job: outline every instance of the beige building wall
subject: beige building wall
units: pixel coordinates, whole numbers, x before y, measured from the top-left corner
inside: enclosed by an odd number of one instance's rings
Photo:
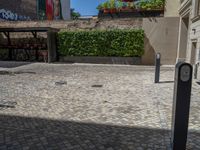
[[[179,17],[179,12],[178,11],[180,7],[180,0],[166,0],[165,3],[166,3],[165,6],[165,12],[164,16],[167,17]]]
[[[194,63],[200,62],[199,56],[200,46],[200,20],[198,21],[197,21],[193,23],[191,23],[189,33],[188,45],[187,56],[186,60],[189,62],[196,62]],[[195,56],[193,55],[194,53],[195,55]]]
[[[185,51],[183,47],[183,46],[187,45],[186,50],[185,61],[191,63],[191,64],[195,64],[200,61],[199,54],[200,56],[200,19],[194,19],[194,12],[195,4],[193,0],[184,0],[182,3],[180,10],[181,22],[184,22],[184,20],[187,16],[188,18],[189,19],[185,22],[188,24],[188,28],[185,28],[185,24],[184,23],[180,24],[180,26],[179,45],[177,59],[178,60],[184,57],[185,56],[181,54]],[[184,40],[187,43],[185,44],[184,45]],[[187,40],[184,39],[187,37]]]
[[[188,31],[189,25],[188,20],[190,19],[187,17],[186,18],[182,19],[184,18],[180,18],[180,22],[179,24],[180,26],[179,30],[180,34],[179,40],[178,51],[177,57],[178,56],[180,60],[185,60],[187,52],[188,35]]]
[[[144,65],[147,64],[152,63],[150,64],[154,63],[154,59],[155,53],[161,53],[161,64],[170,65],[174,65],[176,61],[178,44],[179,22],[179,17],[166,17],[162,18],[144,18],[143,21],[143,28],[145,32],[146,39],[145,40],[145,54],[142,59]]]
[[[188,26],[187,35],[187,40],[186,44],[187,44],[186,52],[185,61],[190,63],[193,65],[199,62],[200,62],[200,16],[200,5],[198,9],[194,9],[199,5],[196,5],[198,1],[192,0],[181,0],[181,6],[179,10],[180,15],[181,17],[181,21],[184,21],[185,18],[189,17],[188,22],[187,20]],[[179,45],[177,60],[182,56],[181,51],[181,46],[183,45],[182,41],[186,41],[185,40],[185,31],[181,29],[185,27],[184,26],[183,24],[180,24]],[[200,72],[199,70],[198,77],[196,78],[200,79]],[[198,10],[199,8],[199,12],[198,12],[194,10]],[[200,66],[199,69],[200,70]]]

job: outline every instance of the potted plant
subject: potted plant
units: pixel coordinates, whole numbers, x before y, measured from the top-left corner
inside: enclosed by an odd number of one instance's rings
[[[123,7],[123,2],[121,0],[117,0],[119,1],[116,1],[116,7],[118,11],[121,11]]]
[[[153,0],[145,1],[147,0],[142,0],[139,2],[139,6],[141,10],[163,10],[164,8],[164,4],[165,0]]]
[[[102,5],[103,11],[105,14],[109,13],[109,2],[107,1],[108,2],[104,2]]]
[[[146,6],[146,10],[149,11],[153,9],[153,5],[151,3],[147,3]]]
[[[143,0],[141,0],[138,5],[139,7],[139,11],[143,11],[147,9],[147,5],[146,7],[147,3],[147,1]]]
[[[156,0],[156,9],[164,10],[165,0]]]
[[[100,3],[97,7],[97,8],[100,12],[103,8],[103,5],[101,4]]]
[[[128,3],[126,2],[121,2],[123,3],[122,10],[123,11],[125,11],[129,9],[128,7]]]
[[[135,7],[134,2],[128,2],[128,6],[130,9],[134,9]]]
[[[116,5],[115,0],[111,0],[109,1],[110,9],[110,13],[116,13],[117,9],[116,11]]]
[[[128,2],[133,2],[133,0],[123,0],[121,1]]]

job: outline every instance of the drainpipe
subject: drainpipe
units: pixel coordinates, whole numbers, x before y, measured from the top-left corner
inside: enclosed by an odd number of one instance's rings
[[[180,42],[181,36],[182,22],[182,17],[180,17],[179,24],[178,38],[178,42],[177,51],[176,62],[177,64],[180,60],[179,61],[180,57],[179,59],[180,47]]]

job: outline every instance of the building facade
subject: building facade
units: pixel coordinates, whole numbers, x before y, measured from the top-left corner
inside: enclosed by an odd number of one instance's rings
[[[178,8],[180,7],[180,3],[179,0],[165,0],[165,4],[164,17],[179,17],[179,13]]]
[[[18,21],[33,20],[69,20],[71,15],[70,12],[70,0],[0,0],[0,20]]]
[[[200,62],[200,1],[198,0],[181,0],[181,6],[179,10],[180,17],[179,30],[179,35],[177,57],[177,61],[186,61],[194,65],[195,64],[199,62]]]

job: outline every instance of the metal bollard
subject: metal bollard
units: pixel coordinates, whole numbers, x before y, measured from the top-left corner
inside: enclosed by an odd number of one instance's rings
[[[160,64],[161,58],[161,54],[159,53],[156,54],[155,63],[155,83],[159,83],[160,77],[160,68],[161,62]]]
[[[175,78],[174,91],[173,107],[172,118],[172,131],[171,146],[172,150],[186,150],[187,137],[188,131],[189,114],[190,106],[190,100],[191,94],[192,80],[193,70],[192,65],[183,62],[179,62],[176,66]]]

